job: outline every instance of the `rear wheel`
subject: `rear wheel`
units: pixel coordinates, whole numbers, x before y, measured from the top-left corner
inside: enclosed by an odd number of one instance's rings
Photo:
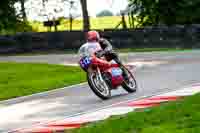
[[[122,86],[127,92],[131,93],[136,92],[137,88],[137,83],[135,78],[131,72],[124,66],[122,67],[123,71],[124,81],[123,80]]]
[[[98,74],[94,72],[90,73],[88,71],[87,75],[88,83],[93,92],[100,98],[104,100],[109,99],[111,96],[110,88],[109,87],[105,80],[103,78],[103,82],[102,79],[101,81],[99,76]]]

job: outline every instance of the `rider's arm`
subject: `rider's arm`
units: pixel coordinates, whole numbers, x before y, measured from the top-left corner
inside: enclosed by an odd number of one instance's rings
[[[107,40],[103,38],[102,37],[99,41],[100,44],[102,49],[106,52],[111,51],[112,50],[112,46],[110,42]]]

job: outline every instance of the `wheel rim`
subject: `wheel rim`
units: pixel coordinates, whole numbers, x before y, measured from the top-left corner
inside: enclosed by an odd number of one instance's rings
[[[109,91],[110,91],[108,86],[105,81],[102,82],[99,78],[99,77],[95,75],[97,74],[92,73],[91,75],[92,83],[95,87],[98,92],[102,95],[104,96],[108,96],[109,95]]]

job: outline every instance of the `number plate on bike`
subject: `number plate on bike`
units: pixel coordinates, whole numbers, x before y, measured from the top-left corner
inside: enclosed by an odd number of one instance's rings
[[[115,77],[116,76],[121,76],[122,74],[122,70],[119,68],[112,68],[111,73],[113,74],[111,75]]]

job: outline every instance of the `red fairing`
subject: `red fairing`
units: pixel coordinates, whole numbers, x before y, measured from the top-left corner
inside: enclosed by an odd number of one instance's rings
[[[92,58],[92,65],[97,66],[102,70],[103,70],[103,71],[112,67],[119,67],[119,65],[117,64],[112,64],[105,60],[97,58],[98,57],[94,56]]]
[[[113,88],[117,88],[118,86],[122,84],[123,80],[123,76],[121,75],[117,76],[113,76],[112,74],[112,70],[113,68],[117,68],[120,66],[117,64],[112,64],[106,61],[107,60],[100,59],[95,56],[93,56],[92,59],[92,64],[93,66],[97,66],[99,67],[101,71],[108,72],[111,76],[111,80],[112,86]]]
[[[112,82],[113,88],[115,88],[122,84],[123,80],[123,76],[121,75],[122,76],[112,77]]]
[[[117,88],[118,86],[122,84],[123,80],[123,76],[122,75],[118,76],[113,76],[111,70],[112,72],[112,68],[106,70],[108,71],[106,72],[110,73],[112,79],[111,80],[113,88]]]

